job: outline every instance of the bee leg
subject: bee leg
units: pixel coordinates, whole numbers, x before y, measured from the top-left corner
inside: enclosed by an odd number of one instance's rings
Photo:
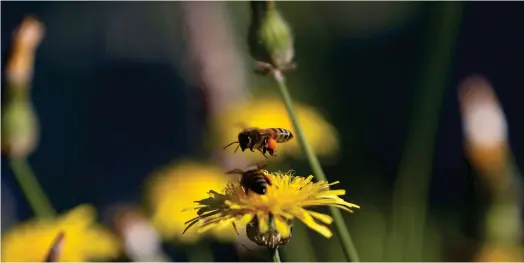
[[[255,73],[263,75],[268,75],[273,72],[274,69],[272,65],[268,63],[259,61],[256,61],[256,66]]]
[[[247,196],[249,192],[249,188],[245,188],[245,192],[246,196]]]
[[[268,159],[268,158],[265,152],[265,147],[264,150],[260,150],[259,148],[259,150],[266,159]]]

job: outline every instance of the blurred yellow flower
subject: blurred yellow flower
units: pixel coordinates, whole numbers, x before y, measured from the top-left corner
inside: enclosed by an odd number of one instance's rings
[[[222,170],[215,166],[191,162],[181,162],[161,169],[152,175],[147,188],[147,193],[148,203],[151,208],[153,213],[152,220],[154,225],[164,238],[176,238],[177,241],[186,242],[195,242],[200,237],[194,232],[189,232],[183,235],[184,223],[195,216],[195,211],[182,211],[183,209],[194,205],[194,201],[207,197],[206,193],[208,189],[213,189],[220,190],[231,179]],[[233,240],[237,236],[233,227],[230,224],[227,228],[219,229],[218,228],[211,232],[214,236],[223,240]]]
[[[41,262],[45,259],[53,242],[62,231],[65,235],[65,240],[59,256],[59,261],[79,262],[93,260],[104,260],[113,259],[119,256],[121,247],[118,239],[102,226],[94,224],[95,218],[95,209],[89,205],[80,205],[56,219],[35,219],[21,224],[8,231],[2,238],[2,255],[1,257],[3,262]]]
[[[488,244],[484,245],[479,253],[475,256],[474,261],[477,262],[522,262],[524,259],[524,251],[523,249],[512,244],[504,244],[506,245],[497,244],[491,243],[493,244]]]
[[[306,207],[323,206],[334,206],[352,213],[351,208],[360,208],[359,206],[345,201],[338,196],[345,195],[345,190],[330,190],[329,186],[339,183],[337,182],[329,183],[325,181],[312,182],[313,176],[306,177],[294,176],[290,173],[270,173],[263,170],[271,180],[272,184],[267,186],[267,191],[265,195],[259,195],[252,192],[246,193],[238,178],[229,182],[222,194],[215,191],[209,191],[210,197],[200,200],[195,207],[198,211],[199,216],[187,222],[187,228],[194,226],[201,233],[217,227],[238,222],[242,225],[247,225],[246,229],[248,238],[259,245],[264,246],[278,246],[286,243],[291,236],[292,219],[297,218],[309,227],[327,238],[331,237],[332,233],[326,225],[332,224],[333,219],[328,215],[305,209]]]
[[[244,103],[234,105],[230,108],[226,109],[215,121],[215,126],[218,132],[218,141],[220,148],[237,139],[238,134],[242,129],[247,127],[270,128],[284,128],[289,130],[296,134],[288,115],[284,104],[280,99],[267,97],[269,98],[260,98]],[[333,156],[337,154],[339,149],[339,144],[338,135],[334,127],[325,120],[318,111],[308,106],[295,103],[295,109],[306,139],[310,144],[315,153],[320,156]],[[277,155],[288,154],[295,157],[303,157],[300,147],[296,138],[288,142],[279,144],[277,150]],[[247,151],[242,154],[250,156],[262,157],[259,151],[255,151],[254,153]]]

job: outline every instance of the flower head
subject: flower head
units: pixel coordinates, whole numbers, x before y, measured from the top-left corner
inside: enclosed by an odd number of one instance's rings
[[[62,233],[65,238],[62,245],[60,243],[60,251],[59,260],[79,262],[93,260],[105,260],[117,258],[121,248],[117,238],[104,228],[98,225],[94,225],[95,215],[95,210],[90,206],[86,205],[82,205],[75,208],[57,219],[37,219],[23,223],[9,230],[2,238],[2,262],[42,262],[48,255],[51,247],[56,240]]]
[[[210,189],[220,190],[230,179],[224,172],[217,167],[210,165],[202,164],[194,162],[183,162],[173,164],[161,169],[153,175],[148,185],[148,202],[153,212],[152,221],[157,230],[162,234],[164,238],[176,238],[177,241],[186,242],[193,242],[197,240],[199,236],[192,232],[182,235],[184,222],[192,218],[195,215],[188,211],[180,211],[192,205],[193,201],[206,197],[206,191]],[[236,234],[233,228],[222,229],[215,229],[212,233],[215,237],[228,240],[236,238]]]
[[[328,187],[339,182],[329,183],[325,181],[312,182],[313,176],[306,177],[294,176],[290,173],[271,173],[264,171],[273,184],[267,186],[267,191],[265,195],[259,195],[252,192],[246,193],[243,187],[240,183],[240,179],[236,179],[229,182],[223,192],[209,191],[210,197],[197,202],[198,216],[187,222],[189,228],[196,226],[199,232],[204,232],[217,226],[231,225],[233,223],[247,224],[246,233],[251,240],[260,245],[271,246],[285,244],[291,235],[292,220],[297,218],[310,228],[318,232],[327,238],[331,237],[332,233],[326,225],[331,224],[333,220],[330,216],[310,210],[305,208],[317,206],[334,206],[352,213],[351,208],[359,208],[359,206],[345,201],[338,196],[345,195],[345,190],[330,190]]]
[[[283,128],[295,133],[291,121],[286,113],[286,109],[284,104],[281,100],[274,98],[259,98],[242,104],[236,104],[232,108],[228,109],[216,119],[215,126],[218,132],[219,143],[221,147],[235,140],[242,129],[247,127],[270,128]],[[338,135],[334,127],[313,108],[296,103],[295,107],[305,138],[318,156],[333,156],[337,154],[339,149]],[[296,138],[287,142],[278,144],[277,151],[278,155],[283,155],[288,154],[295,157],[303,158],[303,154]],[[242,154],[253,157],[258,158],[262,157],[258,150],[253,153],[247,151]]]

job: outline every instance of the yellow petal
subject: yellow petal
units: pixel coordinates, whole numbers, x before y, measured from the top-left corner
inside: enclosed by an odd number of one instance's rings
[[[323,223],[328,225],[332,223],[333,221],[332,217],[328,215],[324,214],[309,210],[305,210],[309,213],[316,219],[322,222]]]
[[[320,195],[316,195],[316,197],[323,198],[321,197],[338,196],[345,195],[346,191],[342,189],[338,190],[334,190],[324,191],[319,194]]]
[[[306,210],[301,208],[298,208],[294,210],[294,215],[310,228],[316,231],[327,238],[331,238],[332,236],[332,232],[325,226],[318,224],[314,219]]]
[[[218,226],[223,222],[228,221],[225,219],[223,220],[216,220],[211,222],[207,222],[199,228],[197,229],[197,233],[203,233],[209,231],[209,230]]]
[[[340,181],[334,181],[336,182],[329,183],[328,186],[330,186],[335,185],[340,183]]]
[[[73,224],[78,226],[81,227],[85,227],[87,226],[94,221],[96,214],[95,208],[92,205],[84,204],[76,207],[71,210],[64,215],[60,220],[62,224],[67,225]]]
[[[269,228],[268,215],[265,213],[261,211],[257,213],[257,215],[259,222],[259,233],[264,233],[268,232]]]
[[[285,238],[289,237],[290,233],[290,229],[288,224],[286,220],[280,217],[274,217],[274,221],[275,227],[278,232],[284,238]]]
[[[254,214],[248,213],[250,214],[247,214],[243,215],[241,219],[240,220],[241,223],[245,225],[249,224],[252,220],[254,218]]]

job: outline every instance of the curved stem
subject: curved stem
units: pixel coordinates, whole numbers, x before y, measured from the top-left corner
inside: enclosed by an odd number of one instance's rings
[[[32,171],[29,164],[25,158],[10,158],[9,162],[13,172],[20,186],[22,191],[26,197],[29,204],[33,211],[37,217],[52,217],[56,215],[55,211],[45,194]]]
[[[272,259],[273,262],[281,262],[279,253],[278,248],[279,247],[273,247],[275,248],[269,247],[267,248],[269,249]]]
[[[287,111],[291,120],[294,130],[297,134],[297,140],[305,154],[313,172],[317,179],[327,181],[326,177],[316,155],[313,152],[310,146],[306,141],[297,116],[293,108],[292,100],[285,82],[285,78],[280,70],[274,70],[273,75],[277,83]],[[337,208],[329,207],[331,213],[333,217],[336,231],[341,241],[344,252],[347,259],[354,262],[360,261],[357,251],[348,230],[341,213]]]

